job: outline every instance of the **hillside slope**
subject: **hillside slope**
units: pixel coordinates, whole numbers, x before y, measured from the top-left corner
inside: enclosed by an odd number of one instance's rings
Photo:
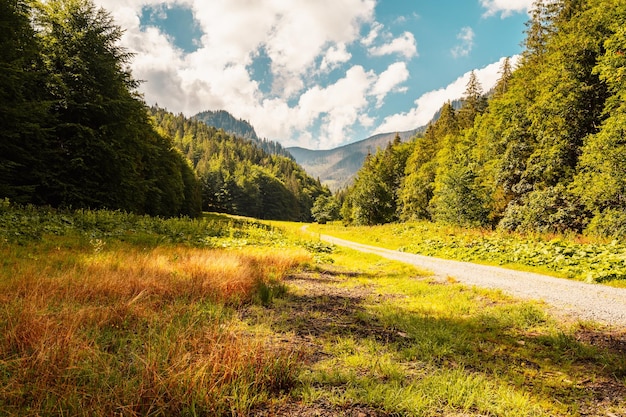
[[[383,148],[395,138],[396,132],[375,135],[366,139],[336,148],[328,150],[314,150],[298,147],[290,147],[286,149],[296,160],[312,177],[317,178],[325,185],[334,191],[346,186],[361,167],[368,153],[375,153],[378,148]],[[411,138],[424,132],[425,128],[421,127],[413,130],[398,133],[403,142]]]
[[[266,152],[270,154],[284,156],[293,159],[292,155],[278,142],[259,138],[253,126],[247,121],[242,119],[238,119],[228,112],[224,110],[219,110],[215,111],[204,111],[196,114],[191,118],[202,122],[209,126],[224,130],[225,132],[237,137],[249,140],[253,142]]]
[[[330,194],[329,190],[307,174],[292,158],[271,154],[263,150],[256,142],[227,133],[222,129],[209,126],[196,119],[188,119],[181,114],[175,115],[164,109],[152,107],[150,113],[158,131],[167,137],[171,137],[174,145],[189,161],[200,181],[203,210],[234,214],[265,219],[303,221],[311,221],[311,207],[318,196]]]

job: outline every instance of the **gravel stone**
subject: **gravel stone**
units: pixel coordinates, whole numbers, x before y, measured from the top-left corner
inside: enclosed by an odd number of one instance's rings
[[[357,243],[326,235],[320,235],[321,240],[360,251],[379,255],[388,259],[404,262],[426,270],[432,271],[436,278],[445,279],[452,277],[463,284],[485,288],[502,290],[503,292],[518,298],[540,300],[555,308],[556,312],[574,319],[599,322],[612,327],[626,328],[626,289],[552,277],[535,273],[516,271],[498,267],[481,265],[467,262],[449,260],[401,252]]]

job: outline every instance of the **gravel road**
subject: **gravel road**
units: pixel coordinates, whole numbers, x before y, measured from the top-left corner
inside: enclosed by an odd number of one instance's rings
[[[496,267],[480,265],[467,262],[454,261],[401,252],[352,242],[326,235],[320,235],[321,240],[360,251],[377,254],[385,258],[408,263],[433,272],[437,277],[453,277],[458,281],[468,285],[493,289],[499,289],[506,293],[519,298],[541,300],[552,306],[559,312],[576,319],[597,321],[615,327],[626,328],[626,289],[609,287],[601,285],[551,277],[534,273],[522,272]]]

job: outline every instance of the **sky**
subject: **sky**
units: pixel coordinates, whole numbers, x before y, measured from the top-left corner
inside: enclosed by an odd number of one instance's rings
[[[470,71],[474,70],[485,92],[495,84],[503,57],[512,57],[513,63],[521,52],[525,26],[533,0],[168,0],[95,0],[96,4],[107,9],[124,32],[121,44],[135,55],[130,64],[134,78],[143,81],[139,89],[148,105],[158,104],[172,112],[191,116],[204,110],[224,110],[251,123],[260,137],[280,142],[284,146],[299,146],[311,149],[329,149],[366,138],[374,134],[410,130],[425,125],[446,101],[460,98],[465,90]]]

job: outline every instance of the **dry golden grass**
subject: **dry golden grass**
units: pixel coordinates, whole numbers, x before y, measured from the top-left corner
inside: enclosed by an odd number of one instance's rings
[[[31,248],[36,257],[17,256],[9,247],[0,249],[5,258],[0,281],[0,414],[136,415],[167,415],[198,412],[245,414],[250,407],[292,383],[298,364],[298,352],[278,351],[260,338],[244,334],[235,320],[233,307],[251,301],[261,284],[278,280],[307,258],[303,251],[240,252],[179,247],[159,248],[144,250],[129,246],[121,246],[113,250],[92,249],[76,250]]]

